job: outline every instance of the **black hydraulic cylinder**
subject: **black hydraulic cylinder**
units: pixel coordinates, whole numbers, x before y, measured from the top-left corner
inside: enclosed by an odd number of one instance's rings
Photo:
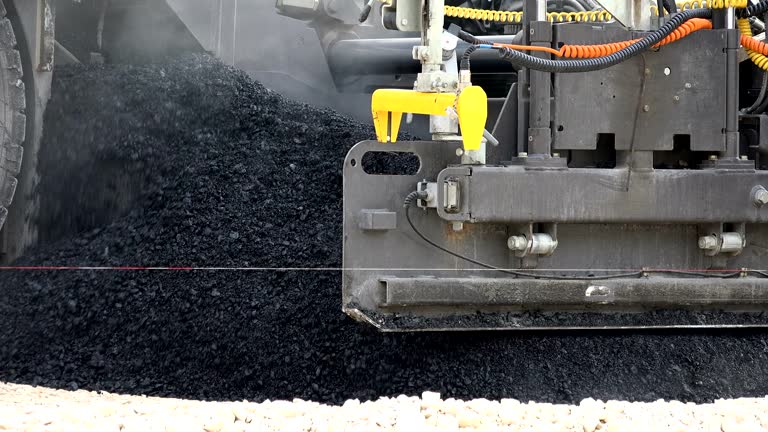
[[[327,58],[330,69],[337,81],[342,81],[349,78],[391,74],[418,74],[421,70],[421,64],[412,58],[412,48],[421,44],[420,38],[383,38],[381,39],[356,39],[340,40],[330,45],[327,51]],[[472,56],[472,73],[506,73],[515,72],[515,68],[507,62],[499,61],[497,52],[493,50],[478,50]],[[497,43],[513,43],[513,36],[489,36],[482,39]],[[458,54],[463,53],[469,45],[461,41],[457,48]]]

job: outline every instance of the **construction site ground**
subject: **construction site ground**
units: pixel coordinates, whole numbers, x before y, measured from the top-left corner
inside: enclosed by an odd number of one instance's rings
[[[577,431],[581,432],[606,431],[713,431],[732,432],[765,430],[768,426],[768,399],[719,400],[709,404],[703,404],[657,401],[649,403],[605,402],[587,399],[576,405],[523,402],[505,398],[499,401],[442,399],[439,393],[425,392],[419,397],[400,396],[369,401],[349,400],[342,405],[327,405],[304,400],[251,402],[246,400],[231,402],[205,402],[191,400],[119,395],[84,391],[68,391],[0,384],[0,430],[13,430],[141,432],[192,431],[217,432],[320,431],[396,431],[401,432],[424,431]]]
[[[96,394],[76,390],[174,398],[166,401],[108,395],[98,397],[116,417],[152,422],[154,408],[179,413],[178,418],[200,427],[219,409],[228,430],[270,430],[272,412],[303,425],[338,419],[358,431],[355,421],[382,421],[382,429],[413,421],[506,425],[513,430],[535,420],[564,426],[599,420],[578,430],[596,430],[624,418],[669,417],[671,427],[713,429],[724,413],[746,409],[752,413],[735,416],[740,423],[764,427],[765,399],[713,402],[718,399],[761,398],[768,394],[768,333],[753,330],[381,334],[341,313],[340,271],[243,270],[247,268],[337,268],[341,266],[342,162],[347,150],[358,141],[373,138],[373,128],[332,111],[289,101],[209,56],[191,55],[167,63],[141,66],[117,65],[66,66],[56,70],[41,160],[41,219],[60,222],[40,233],[46,244],[17,261],[20,266],[167,266],[240,268],[236,270],[161,271],[51,270],[0,272],[0,381],[67,390],[63,392],[7,384],[0,387],[0,411],[0,421],[42,421],[43,413],[57,419],[62,406],[91,410]],[[445,401],[406,399],[427,391],[439,393]],[[249,411],[257,422],[236,420],[239,407]],[[215,405],[188,400],[239,401]],[[509,412],[520,413],[515,423],[505,423]],[[271,402],[297,399],[308,401],[290,405]],[[597,403],[591,399],[650,403]],[[110,205],[92,207],[95,195]],[[97,413],[73,419],[108,418]]]

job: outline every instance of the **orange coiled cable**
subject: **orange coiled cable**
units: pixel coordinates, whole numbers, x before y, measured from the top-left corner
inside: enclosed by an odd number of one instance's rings
[[[640,40],[635,38],[634,40],[596,45],[564,45],[560,50],[560,56],[568,58],[592,58],[603,57],[615,53]],[[656,45],[654,47],[663,46],[681,39],[698,30],[712,29],[712,22],[706,19],[694,18],[684,23]]]
[[[740,37],[740,41],[742,46],[747,49],[764,55],[768,55],[768,44],[761,41],[748,36],[742,34]]]

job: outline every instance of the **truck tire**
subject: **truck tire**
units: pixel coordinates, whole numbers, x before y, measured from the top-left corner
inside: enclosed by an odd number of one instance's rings
[[[2,0],[0,0],[0,104],[1,108],[0,113],[0,164],[0,229],[4,225],[8,214],[8,208],[13,200],[18,182],[16,177],[20,173],[26,130],[26,95],[23,81],[22,60],[19,52],[13,27],[6,15],[6,10]]]

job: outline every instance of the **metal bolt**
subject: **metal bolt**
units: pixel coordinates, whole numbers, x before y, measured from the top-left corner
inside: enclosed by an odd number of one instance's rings
[[[679,101],[680,99],[681,98],[677,95],[676,95],[672,98],[676,101]]]
[[[404,18],[401,20],[401,24],[404,26],[406,26],[408,24],[408,20]]]
[[[526,158],[528,157],[528,153],[526,152],[520,152],[518,155],[519,158]]]
[[[709,158],[710,161],[714,161],[718,160],[718,159],[717,155],[710,155]]]
[[[648,75],[652,74],[651,73],[651,70],[648,68],[645,69],[645,74]]]
[[[650,110],[650,106],[648,105],[644,105],[643,107],[643,111],[645,112],[649,112]]]
[[[703,236],[699,237],[698,242],[698,247],[703,250],[715,250],[718,246],[718,238],[713,235]]]
[[[533,142],[534,138],[533,136],[529,136],[528,139],[529,142]]]
[[[452,222],[452,230],[455,232],[459,232],[463,230],[464,226],[463,222]]]
[[[764,186],[758,186],[753,189],[753,202],[756,206],[761,207],[765,206],[768,202],[768,191]]]
[[[462,156],[464,154],[464,150],[461,148],[457,148],[456,151],[456,155],[458,156]]]
[[[741,155],[740,158],[742,160],[746,160],[744,161],[748,160],[748,156],[746,155]]]
[[[685,85],[684,85],[686,89],[688,89],[692,88],[692,84],[690,83],[685,83]]]
[[[552,156],[554,158],[559,158],[560,156],[560,154],[556,152],[557,153],[553,153]]]
[[[508,240],[507,244],[509,249],[513,251],[524,251],[528,249],[528,239],[524,236],[511,236]]]

